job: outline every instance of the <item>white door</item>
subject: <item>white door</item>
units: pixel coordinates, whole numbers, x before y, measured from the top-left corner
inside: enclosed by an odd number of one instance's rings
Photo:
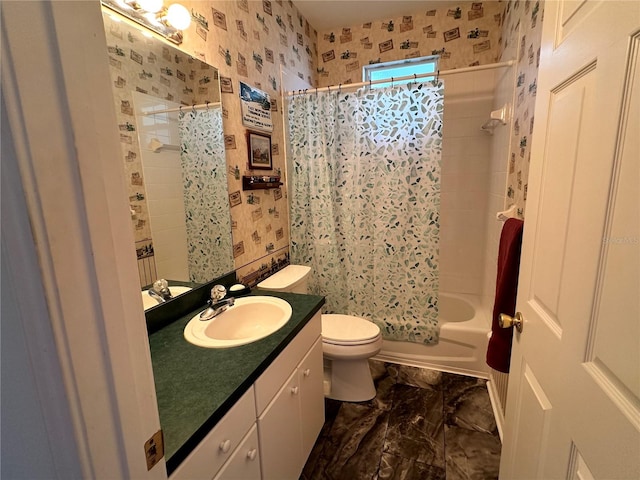
[[[517,307],[524,317],[524,332],[514,334],[500,479],[599,478],[640,478],[640,194],[640,151],[637,140],[640,135],[640,2],[635,1],[546,1],[531,162]]]

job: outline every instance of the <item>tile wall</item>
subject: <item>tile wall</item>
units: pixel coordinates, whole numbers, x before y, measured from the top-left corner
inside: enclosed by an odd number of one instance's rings
[[[179,148],[170,147],[154,152],[147,148],[140,148],[144,186],[147,196],[146,200],[153,243],[156,270],[161,277],[174,280],[189,280],[189,270],[186,256],[175,255],[175,252],[187,252],[188,241],[185,221],[184,188]],[[166,145],[180,145],[177,120],[166,123],[151,123],[147,125],[142,122],[137,122],[137,129],[142,138],[159,138]],[[173,108],[178,104],[157,99],[138,92],[133,92],[134,102],[137,112],[146,106],[151,108],[160,104],[165,108]]]
[[[440,256],[440,286],[442,291],[478,295],[482,293],[485,216],[489,185],[489,160],[491,137],[479,127],[487,121],[492,104],[494,70],[467,74],[459,74],[445,77],[445,95],[440,219],[441,223]]]

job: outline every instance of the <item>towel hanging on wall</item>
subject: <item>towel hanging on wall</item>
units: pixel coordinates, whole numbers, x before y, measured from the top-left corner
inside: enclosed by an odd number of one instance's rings
[[[499,324],[499,317],[502,312],[513,317],[515,313],[518,278],[524,221],[514,218],[509,218],[505,222],[501,233],[497,266],[496,290],[492,320],[492,332],[487,351],[486,362],[492,368],[504,373],[509,371],[513,332],[513,328],[501,328]]]

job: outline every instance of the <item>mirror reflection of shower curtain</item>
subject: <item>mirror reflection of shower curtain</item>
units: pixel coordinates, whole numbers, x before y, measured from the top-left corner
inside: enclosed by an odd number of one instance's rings
[[[442,81],[435,85],[430,82],[346,93],[309,93],[290,98],[288,112],[292,166],[289,172],[291,187],[291,262],[312,266],[313,272],[310,287],[312,292],[326,297],[325,311],[361,316],[377,323],[386,339],[430,343],[438,342],[437,305],[439,282],[438,259],[440,187],[440,168],[444,88]]]
[[[187,250],[190,281],[198,283],[205,283],[234,269],[231,235],[231,221],[228,208],[228,195],[226,161],[222,124],[222,114],[220,106],[211,109],[193,110],[187,108],[179,114],[179,128],[180,132],[182,173],[184,185],[184,203],[187,233]]]

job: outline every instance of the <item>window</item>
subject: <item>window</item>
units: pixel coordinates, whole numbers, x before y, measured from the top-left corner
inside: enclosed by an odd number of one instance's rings
[[[438,56],[428,56],[424,57],[368,65],[363,67],[363,81],[367,82],[394,78],[398,78],[406,76],[419,75],[436,72]],[[394,84],[408,83],[413,80],[395,81],[394,79]],[[382,83],[376,85],[382,87],[390,86],[392,82]],[[423,81],[431,79],[434,77],[426,77],[421,80]]]

